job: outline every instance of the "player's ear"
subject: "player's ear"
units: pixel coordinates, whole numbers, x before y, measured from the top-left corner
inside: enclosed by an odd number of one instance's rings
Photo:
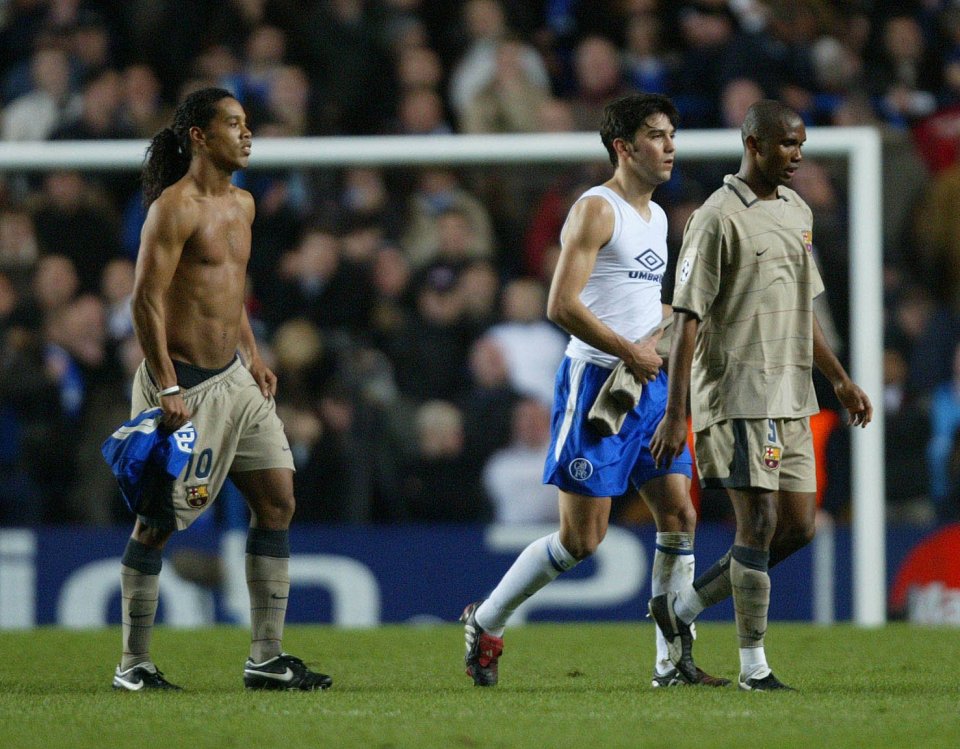
[[[202,128],[198,126],[191,126],[188,131],[189,138],[191,142],[199,145],[205,143],[205,134]]]

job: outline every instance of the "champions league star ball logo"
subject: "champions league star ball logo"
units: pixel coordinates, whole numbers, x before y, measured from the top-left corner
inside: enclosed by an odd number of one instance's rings
[[[582,458],[577,458],[570,463],[568,469],[570,476],[577,481],[585,481],[591,477],[593,473],[593,467],[589,460]]]

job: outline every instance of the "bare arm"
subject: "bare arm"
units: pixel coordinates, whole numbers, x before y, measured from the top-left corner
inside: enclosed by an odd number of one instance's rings
[[[179,264],[184,245],[194,231],[196,221],[193,210],[169,196],[162,196],[150,206],[141,234],[141,242],[137,261],[132,306],[134,328],[150,369],[160,390],[177,385],[176,374],[168,351],[166,321],[165,298]],[[164,413],[164,423],[170,428],[178,428],[189,419],[190,414],[179,394],[160,398]]]
[[[650,444],[651,452],[657,467],[669,467],[673,459],[682,452],[687,438],[687,400],[689,392],[692,364],[700,321],[691,313],[677,310],[669,363],[668,398],[665,414],[655,432]]]
[[[603,198],[587,198],[576,203],[570,212],[561,240],[561,250],[548,298],[548,317],[568,332],[592,346],[621,359],[640,381],[651,381],[656,377],[663,360],[655,352],[657,335],[639,344],[629,341],[602,323],[580,300],[580,295],[592,272],[600,249],[611,237],[614,225],[613,209]]]
[[[872,420],[873,408],[870,399],[860,387],[853,382],[827,343],[821,327],[814,314],[813,325],[813,356],[815,365],[831,383],[840,402],[850,414],[850,423],[855,426],[865,427]]]

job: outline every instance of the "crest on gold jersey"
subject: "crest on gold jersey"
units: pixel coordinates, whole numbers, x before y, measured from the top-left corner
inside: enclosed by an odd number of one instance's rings
[[[207,484],[186,487],[186,501],[190,507],[198,509],[204,507],[207,503],[209,499],[209,493]]]
[[[803,230],[801,233],[804,246],[807,252],[812,252],[813,248],[813,238],[812,231],[808,230]]]

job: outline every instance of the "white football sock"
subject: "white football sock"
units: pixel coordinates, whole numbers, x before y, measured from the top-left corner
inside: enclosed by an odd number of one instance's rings
[[[692,590],[694,575],[693,533],[681,532],[657,532],[656,537],[656,548],[652,570],[652,596],[671,591]],[[662,676],[675,668],[668,657],[667,644],[659,628],[655,626],[656,650],[655,671]]]
[[[559,531],[531,542],[521,553],[486,600],[476,610],[476,622],[490,634],[497,637],[502,636],[506,623],[516,608],[559,575],[575,566],[579,562],[562,545],[559,538]]]
[[[772,672],[766,661],[764,646],[759,647],[745,648],[739,648],[740,660],[741,664],[740,669],[741,676],[744,680],[752,678],[762,679]]]

